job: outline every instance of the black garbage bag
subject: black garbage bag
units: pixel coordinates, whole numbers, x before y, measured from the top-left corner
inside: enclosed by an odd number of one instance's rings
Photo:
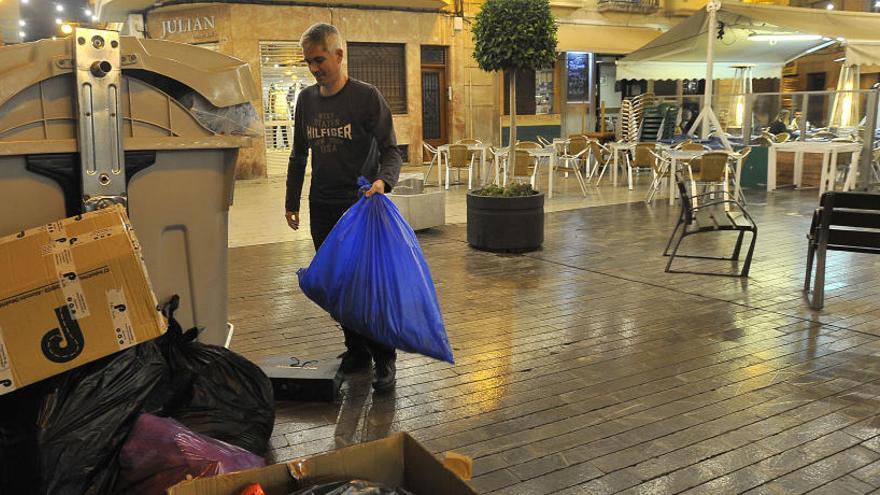
[[[173,296],[163,310],[169,322],[169,328],[162,342],[169,368],[169,382],[162,392],[168,394],[161,400],[165,405],[162,415],[172,417],[194,432],[238,446],[258,455],[264,455],[268,449],[275,418],[273,390],[270,380],[258,366],[239,355],[223,347],[205,344],[195,341],[198,332],[194,329],[184,332],[172,315],[179,305],[179,296]]]
[[[0,396],[0,494],[31,493],[39,487],[40,480],[39,459],[37,447],[37,419],[44,393],[40,383]]]
[[[118,473],[118,457],[127,435],[144,408],[155,387],[165,381],[167,366],[156,341],[150,341],[62,374],[51,380],[39,420],[38,444],[42,475],[41,493],[57,495],[94,495],[110,493]]]
[[[360,480],[353,480],[317,485],[291,493],[290,495],[412,495],[410,492],[401,488],[390,488],[381,484]]]

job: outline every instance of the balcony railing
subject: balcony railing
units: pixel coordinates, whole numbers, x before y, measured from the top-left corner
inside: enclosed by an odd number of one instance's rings
[[[659,0],[598,0],[598,10],[602,12],[620,12],[641,13],[645,14],[657,12],[659,9]]]

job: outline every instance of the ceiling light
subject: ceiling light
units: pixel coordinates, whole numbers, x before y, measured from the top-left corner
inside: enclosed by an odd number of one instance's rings
[[[19,20],[19,26],[22,27],[26,26],[26,21],[24,20]]]
[[[26,37],[26,33],[24,31],[20,31],[19,34],[19,35],[21,38],[25,38]]]
[[[93,14],[91,10],[87,8],[86,10],[85,8],[85,15],[89,17],[91,17]]]
[[[93,16],[92,14],[91,19],[93,22],[97,22],[99,20],[98,16],[94,15]]]
[[[798,34],[750,34],[747,39],[754,41],[815,41],[823,39],[820,35]]]
[[[24,4],[28,4],[29,2],[29,0],[21,0],[21,3]]]
[[[61,28],[62,33],[67,34],[71,34],[73,31],[73,27],[68,24],[63,24]]]
[[[57,18],[56,17],[55,22],[57,25],[61,25],[63,22],[60,18]]]
[[[833,4],[831,3],[830,3],[826,5],[826,9],[829,10],[833,10],[835,8]]]
[[[59,4],[56,4],[56,11],[61,12],[65,11],[63,5]]]

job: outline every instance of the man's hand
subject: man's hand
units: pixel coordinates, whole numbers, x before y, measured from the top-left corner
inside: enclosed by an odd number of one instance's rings
[[[373,183],[371,188],[364,193],[364,197],[369,197],[377,193],[381,194],[385,194],[385,184],[383,180],[379,179]]]
[[[285,216],[289,227],[294,230],[298,230],[300,222],[299,216],[299,212],[286,211]]]

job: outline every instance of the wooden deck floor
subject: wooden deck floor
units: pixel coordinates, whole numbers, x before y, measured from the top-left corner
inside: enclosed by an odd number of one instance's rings
[[[830,256],[825,311],[812,312],[802,297],[806,231],[816,199],[815,191],[754,196],[750,209],[759,226],[758,244],[750,280],[664,273],[665,258],[660,256],[678,211],[658,201],[652,206],[634,203],[547,214],[544,250],[516,257],[478,252],[466,246],[464,225],[451,225],[419,235],[433,275],[456,358],[455,367],[415,355],[400,355],[397,390],[391,395],[372,395],[367,374],[344,385],[344,399],[338,404],[279,403],[273,443],[273,458],[279,461],[385,436],[390,431],[408,431],[435,453],[453,450],[475,457],[474,487],[482,493],[526,494],[651,493],[869,493],[880,488],[880,256],[835,253]],[[230,314],[236,330],[232,348],[254,360],[277,354],[314,358],[334,356],[343,350],[341,334],[329,317],[303,296],[296,285],[295,270],[307,265],[313,254],[310,241],[304,240],[231,249]],[[722,253],[733,246],[732,237],[689,239],[691,252]],[[701,268],[732,269],[728,262],[698,262]]]

